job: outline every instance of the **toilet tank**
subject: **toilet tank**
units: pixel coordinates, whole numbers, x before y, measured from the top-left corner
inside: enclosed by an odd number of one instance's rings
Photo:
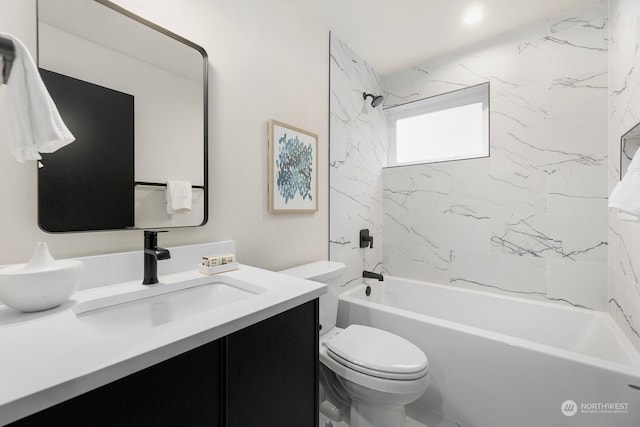
[[[321,335],[330,330],[336,326],[340,284],[340,280],[345,268],[345,264],[334,261],[318,261],[298,266],[280,271],[280,273],[327,284],[327,294],[320,296],[320,333]]]

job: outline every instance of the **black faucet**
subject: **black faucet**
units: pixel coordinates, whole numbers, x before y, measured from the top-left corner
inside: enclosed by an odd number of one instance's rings
[[[157,247],[157,236],[158,232],[166,232],[166,231],[144,230],[144,278],[142,283],[146,285],[154,284],[158,283],[157,270],[157,260],[163,260],[170,259],[170,254],[169,250],[163,248]]]
[[[382,274],[380,274],[373,272],[367,271],[363,271],[362,277],[365,278],[377,279],[379,281],[384,281],[384,278]]]

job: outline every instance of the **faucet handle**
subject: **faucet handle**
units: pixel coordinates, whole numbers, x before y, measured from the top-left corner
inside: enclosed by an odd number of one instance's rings
[[[144,235],[151,234],[157,235],[157,233],[165,233],[170,231],[168,230],[160,230],[148,229],[144,229]]]
[[[369,229],[363,229],[361,230],[360,231],[360,239],[359,244],[360,248],[373,248],[373,236],[370,235]]]
[[[144,247],[148,249],[157,247],[157,237],[158,233],[167,232],[170,230],[144,230]]]

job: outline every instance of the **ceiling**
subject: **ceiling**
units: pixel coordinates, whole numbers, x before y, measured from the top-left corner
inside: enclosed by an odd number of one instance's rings
[[[290,0],[304,9],[348,45],[381,75],[386,75],[407,67],[419,64],[443,53],[461,48],[540,20],[563,13],[585,4],[596,3],[596,0],[371,0]],[[479,5],[483,10],[483,18],[476,25],[467,25],[463,23],[464,12],[473,5]]]

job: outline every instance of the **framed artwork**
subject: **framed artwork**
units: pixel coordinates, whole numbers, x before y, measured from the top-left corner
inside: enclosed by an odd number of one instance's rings
[[[318,208],[317,197],[317,135],[293,126],[274,120],[269,120],[269,183],[268,187],[269,213],[286,213],[317,212]]]

